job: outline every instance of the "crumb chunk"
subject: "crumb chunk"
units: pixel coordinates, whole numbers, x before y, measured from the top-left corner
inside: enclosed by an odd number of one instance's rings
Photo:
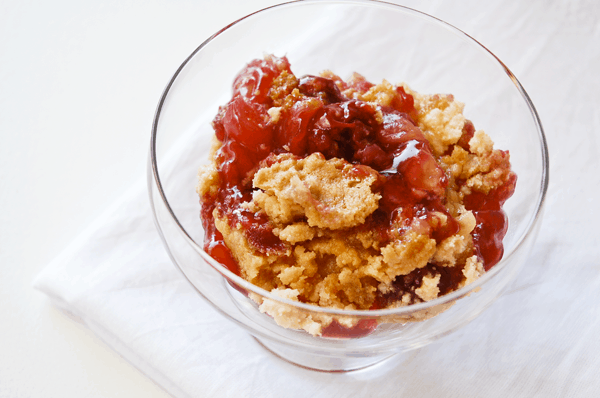
[[[453,96],[436,94],[434,95],[423,95],[412,92],[416,97],[415,105],[419,115],[419,126],[429,141],[436,156],[441,156],[448,148],[452,144],[456,144],[461,137],[463,128],[466,120],[463,114],[464,104],[454,100]]]
[[[370,88],[365,94],[357,95],[357,98],[364,101],[376,103],[383,106],[390,106],[395,95],[395,87],[386,80],[383,80],[383,82]]]
[[[434,277],[428,276],[423,277],[421,286],[414,291],[419,297],[425,301],[429,301],[434,299],[438,297],[439,291],[438,285],[440,278],[440,274],[438,274]]]
[[[198,184],[196,190],[199,196],[203,196],[208,195],[214,196],[216,194],[219,181],[219,175],[217,170],[213,163],[210,165],[205,165],[200,167],[198,173]]]
[[[465,278],[464,285],[470,284],[479,278],[484,272],[483,264],[477,259],[477,256],[472,256],[467,259],[463,272]]]
[[[287,328],[304,330],[314,336],[321,335],[323,327],[331,323],[331,319],[323,320],[324,319],[315,320],[312,315],[288,305],[280,303],[270,299],[263,299],[262,303],[259,307],[260,311],[269,315],[281,326]],[[298,301],[299,292],[292,289],[275,289],[270,292],[277,296],[294,301]]]
[[[371,191],[371,187],[377,179],[376,171],[366,178],[358,178],[352,175],[353,166],[341,159],[326,160],[321,154],[315,153],[301,160],[289,158],[285,156],[280,157],[281,160],[269,167],[262,168],[254,175],[253,186],[264,191],[254,195],[255,203],[272,218],[282,223],[290,222],[297,216],[305,216],[309,226],[333,229],[349,228],[363,223],[368,215],[377,209],[380,195]]]
[[[493,143],[489,136],[481,130],[477,130],[472,138],[469,142],[469,146],[472,151],[479,156],[484,156],[492,152],[493,148]]]
[[[312,228],[306,223],[302,222],[292,224],[288,225],[284,228],[278,233],[279,238],[293,244],[304,241],[310,240],[315,237],[316,231]]]
[[[389,281],[399,275],[405,275],[418,268],[424,267],[435,253],[436,247],[436,241],[425,235],[421,235],[414,232],[410,232],[398,242],[392,242],[382,249],[383,260],[388,266],[382,274],[378,274],[382,281]]]

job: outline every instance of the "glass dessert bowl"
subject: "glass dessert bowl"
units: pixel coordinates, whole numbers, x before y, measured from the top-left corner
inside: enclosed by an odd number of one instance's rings
[[[343,371],[364,368],[400,352],[419,347],[468,323],[490,305],[515,278],[533,243],[548,180],[548,156],[542,129],[533,105],[516,79],[497,58],[473,39],[444,22],[407,8],[372,1],[301,1],[275,6],[250,15],[223,29],[198,47],[176,72],[160,100],[153,126],[149,172],[150,197],[157,226],[172,259],[199,293],[224,315],[246,329],[264,346],[280,357],[301,366],[326,371]],[[464,115],[492,138],[496,148],[509,150],[512,169],[519,178],[515,191],[503,208],[508,220],[503,259],[470,284],[429,301],[394,308],[363,310],[318,307],[253,285],[216,261],[203,250],[205,237],[196,191],[198,166],[208,163],[214,131],[211,122],[224,104],[230,100],[232,81],[245,64],[265,54],[287,56],[297,77],[329,70],[344,78],[357,71],[374,83],[386,80],[394,83],[407,82],[411,88],[421,93],[449,93],[465,104]],[[327,326],[326,333],[306,326],[306,319]]]

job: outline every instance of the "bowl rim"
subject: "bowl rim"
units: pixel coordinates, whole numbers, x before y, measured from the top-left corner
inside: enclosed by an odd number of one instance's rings
[[[549,185],[549,159],[547,143],[542,124],[537,111],[528,94],[515,76],[499,58],[474,38],[452,25],[438,18],[412,8],[379,0],[295,0],[263,8],[251,13],[225,26],[203,42],[185,59],[172,76],[162,93],[153,118],[148,169],[148,186],[152,211],[159,234],[172,260],[192,286],[204,297],[203,293],[199,290],[172,256],[168,245],[158,222],[152,191],[152,184],[154,183],[170,216],[185,239],[205,261],[229,281],[264,298],[312,312],[328,315],[339,315],[363,318],[373,318],[394,315],[405,315],[454,301],[469,294],[490,280],[507,267],[510,259],[530,235],[540,217]],[[320,5],[343,4],[388,8],[423,18],[442,26],[483,50],[493,57],[504,70],[522,96],[529,109],[538,133],[542,158],[542,174],[540,190],[533,216],[510,252],[504,254],[501,260],[474,282],[450,293],[426,302],[401,307],[375,310],[349,310],[321,307],[284,298],[267,291],[249,282],[230,271],[207,254],[203,249],[188,233],[178,219],[171,207],[162,186],[157,163],[156,141],[161,112],[173,85],[185,67],[205,46],[227,30],[241,22],[251,18],[258,14],[264,14],[274,9],[286,8],[305,4]]]

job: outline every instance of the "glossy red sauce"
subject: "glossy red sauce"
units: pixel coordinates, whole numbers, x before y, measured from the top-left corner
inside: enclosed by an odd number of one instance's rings
[[[272,89],[274,80],[283,73],[293,76],[287,58],[273,58],[252,61],[234,80],[232,100],[220,109],[213,123],[217,138],[223,143],[217,154],[217,164],[221,182],[216,197],[203,201],[202,217],[206,233],[205,250],[214,258],[239,275],[239,268],[214,225],[212,214],[215,209],[222,216],[226,216],[231,228],[241,224],[252,247],[263,253],[282,254],[287,245],[274,235],[266,216],[253,213],[240,207],[240,203],[251,200],[253,174],[262,166],[269,163],[269,155],[287,153],[302,157],[320,151],[327,159],[342,158],[357,165],[356,172],[361,174],[361,167],[368,166],[379,172],[380,178],[377,187],[382,195],[379,208],[368,218],[362,227],[379,231],[383,241],[399,236],[415,222],[419,222],[432,238],[439,242],[458,232],[459,224],[445,209],[445,194],[448,178],[433,156],[429,143],[415,123],[416,113],[413,97],[398,86],[389,107],[373,106],[365,102],[344,97],[338,86],[364,91],[373,85],[360,77],[347,83],[338,78],[307,76],[298,79],[295,86],[304,97],[289,106],[282,106],[279,121],[274,124],[267,111],[273,104]],[[474,193],[465,199],[466,208],[473,211],[478,222],[473,235],[477,253],[484,261],[487,270],[502,257],[502,241],[508,224],[500,206],[513,192],[516,179],[512,178],[508,183],[487,195]],[[451,291],[463,278],[460,267],[440,267],[431,264],[397,279],[396,284],[401,288],[419,287],[424,274],[441,273],[440,294]],[[330,336],[365,335],[371,328],[371,323],[362,321],[353,332],[335,323],[324,330]],[[468,150],[468,143],[475,131],[472,123],[467,122],[458,145]],[[400,298],[386,297],[379,300],[381,305]],[[449,221],[440,224],[437,213],[443,213]],[[383,123],[378,122],[377,117],[383,118]]]
[[[363,319],[359,321],[355,326],[350,328],[343,326],[338,322],[334,319],[331,324],[326,327],[322,330],[322,336],[332,338],[352,338],[363,337],[370,334],[376,330],[377,326],[377,320],[373,319]]]
[[[466,209],[472,211],[477,221],[476,227],[472,233],[475,248],[479,257],[483,259],[485,269],[488,270],[502,259],[503,251],[503,246],[502,241],[508,229],[508,221],[504,212],[501,207],[504,203],[514,192],[516,184],[516,175],[512,174],[509,178],[506,183],[499,187],[490,191],[487,195],[475,191],[464,198],[464,204]]]

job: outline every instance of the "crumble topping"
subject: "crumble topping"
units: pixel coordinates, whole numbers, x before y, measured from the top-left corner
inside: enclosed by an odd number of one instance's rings
[[[303,159],[295,159],[288,154],[276,156],[273,160],[273,165],[259,169],[253,178],[253,187],[260,189],[253,192],[253,202],[268,215],[275,224],[288,224],[295,219],[306,218],[308,225],[314,227],[333,229],[349,228],[364,223],[365,219],[377,208],[380,195],[371,191],[371,185],[377,181],[377,172],[365,166],[363,170],[368,169],[367,176],[359,176],[355,171],[355,167],[342,159],[333,158],[327,161],[321,153],[315,153]]]

